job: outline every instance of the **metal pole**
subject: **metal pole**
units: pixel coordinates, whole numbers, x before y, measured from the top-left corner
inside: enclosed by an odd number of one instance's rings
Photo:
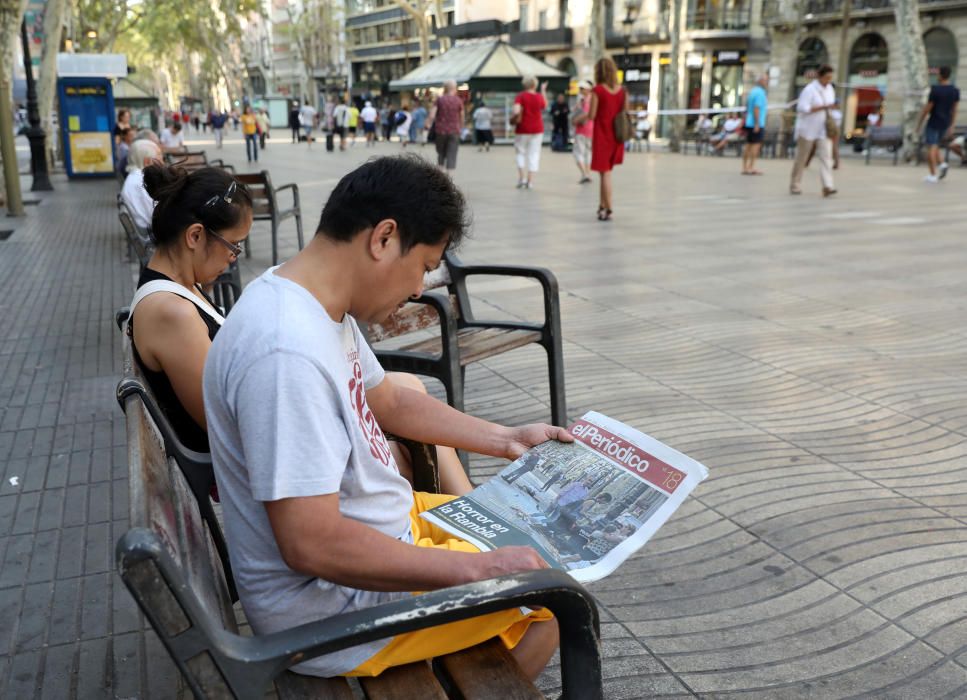
[[[24,131],[30,143],[31,155],[31,170],[33,179],[31,191],[50,191],[54,189],[49,179],[48,166],[45,150],[45,133],[40,123],[37,94],[25,21],[21,21],[21,36],[23,51],[23,58],[27,87],[27,106],[29,127]]]

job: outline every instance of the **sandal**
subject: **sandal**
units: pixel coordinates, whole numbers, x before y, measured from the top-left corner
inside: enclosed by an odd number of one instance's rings
[[[604,207],[599,206],[597,210],[597,219],[600,221],[606,220],[604,218],[604,214],[606,210]]]
[[[603,208],[599,210],[599,215],[598,217],[600,221],[610,221],[612,218],[612,209],[603,209]]]

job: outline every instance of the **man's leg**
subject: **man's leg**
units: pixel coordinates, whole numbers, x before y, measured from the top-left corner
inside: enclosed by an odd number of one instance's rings
[[[755,164],[760,152],[762,144],[760,143],[750,144],[749,169],[749,172],[756,173]]]
[[[791,192],[797,194],[801,193],[801,181],[806,162],[810,156],[814,141],[802,138],[797,139],[796,158],[791,176],[790,187]]]
[[[743,147],[742,158],[742,173],[746,174],[750,172],[752,168],[750,157],[752,146],[750,143],[746,143]]]

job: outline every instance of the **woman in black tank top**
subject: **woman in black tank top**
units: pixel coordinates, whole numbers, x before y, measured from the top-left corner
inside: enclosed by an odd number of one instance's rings
[[[186,447],[201,452],[209,451],[201,392],[202,371],[209,347],[223,320],[211,299],[202,291],[202,287],[211,284],[237,257],[252,224],[251,197],[246,189],[221,169],[207,168],[188,173],[179,168],[156,164],[144,169],[144,187],[156,203],[152,221],[152,231],[157,247],[141,275],[128,326],[134,357],[172,426]]]

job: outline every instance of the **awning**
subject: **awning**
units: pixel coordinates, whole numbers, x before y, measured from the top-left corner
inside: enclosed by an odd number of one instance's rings
[[[461,84],[477,81],[518,81],[525,76],[532,75],[541,80],[569,80],[569,75],[499,40],[488,39],[460,41],[447,51],[400,78],[390,82],[390,90],[399,91],[442,86],[443,82],[451,79]]]

